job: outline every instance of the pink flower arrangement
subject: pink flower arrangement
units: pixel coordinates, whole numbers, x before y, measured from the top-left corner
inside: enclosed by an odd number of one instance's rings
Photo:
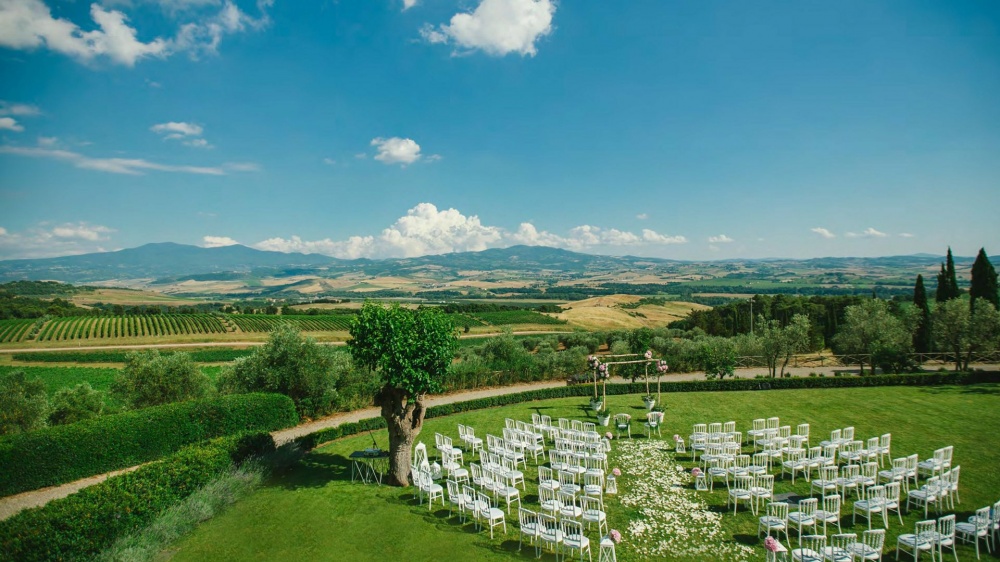
[[[651,350],[647,350],[644,355],[645,359],[650,360],[648,359],[652,359],[653,353]]]
[[[681,440],[680,436],[678,434],[674,434],[673,438],[675,442]]]
[[[613,439],[613,434],[610,432],[606,432],[605,437],[605,438],[609,440]]]
[[[669,368],[667,364],[664,360],[660,360],[657,364],[657,371],[661,373],[667,372]]]
[[[617,477],[622,475],[620,474],[622,474],[620,469],[616,467],[612,469],[612,474]]]
[[[617,543],[616,544],[621,542],[622,538],[622,537],[621,533],[617,530],[613,529],[609,532],[609,536],[613,542]]]
[[[696,467],[693,467],[691,471],[692,476],[696,476],[695,477],[701,474],[702,472],[700,468]]]
[[[764,546],[768,551],[773,552],[777,552],[779,543],[774,537],[768,536],[764,542]]]

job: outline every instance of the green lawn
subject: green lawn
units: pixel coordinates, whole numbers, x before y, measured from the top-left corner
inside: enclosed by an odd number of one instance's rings
[[[517,553],[516,507],[508,518],[508,533],[491,541],[485,531],[477,533],[471,524],[462,525],[438,505],[431,511],[416,504],[411,490],[351,484],[347,454],[371,444],[367,434],[333,443],[310,454],[295,469],[274,478],[264,488],[223,515],[206,523],[175,547],[174,560],[488,560],[534,559],[533,548]],[[674,433],[689,435],[692,423],[736,420],[738,429],[745,431],[754,417],[780,416],[783,424],[811,423],[814,444],[826,437],[831,429],[853,424],[860,439],[890,431],[893,436],[893,457],[917,452],[923,460],[937,447],[955,445],[955,463],[962,465],[961,503],[956,506],[960,520],[1000,498],[1000,460],[995,433],[1000,425],[1000,384],[963,387],[903,388],[899,387],[711,393],[664,394],[667,411],[663,438],[669,441]],[[457,422],[472,425],[480,436],[501,432],[504,418],[529,419],[532,412],[582,419],[591,415],[582,398],[537,402],[428,420],[420,438],[432,445],[435,430],[451,435],[457,443]],[[744,544],[753,548],[752,560],[764,560],[762,544],[756,537],[757,518],[742,507],[735,517],[725,507],[725,487],[712,493],[681,492],[708,504],[708,511],[722,514],[721,535],[723,542]],[[638,511],[621,506],[620,496],[607,496],[610,527],[625,530]],[[892,514],[886,544],[886,560],[893,559],[897,535],[911,530],[919,516],[905,515],[903,528]],[[637,419],[644,411],[638,396],[609,397],[610,412],[630,412]],[[525,506],[537,508],[536,471],[529,460]],[[621,562],[646,560],[625,537],[617,552]],[[808,484],[798,478],[794,490],[788,481],[778,477],[776,493],[794,492],[808,496]],[[860,532],[866,527],[862,521],[854,528],[850,523],[851,498],[845,503],[844,532]],[[705,556],[670,558],[681,560],[727,560],[709,547]],[[627,472],[618,481],[623,492],[637,483]],[[958,550],[960,559],[969,560],[975,552],[965,545]],[[625,463],[617,449],[612,453],[611,464]],[[374,434],[383,448],[387,440],[385,430]],[[634,433],[640,440],[645,438],[637,422]],[[662,470],[675,470],[673,462],[664,462]],[[691,464],[686,456],[679,460],[686,470]]]

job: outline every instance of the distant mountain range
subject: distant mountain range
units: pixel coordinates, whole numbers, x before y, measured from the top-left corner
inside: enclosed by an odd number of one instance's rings
[[[802,260],[781,259],[692,262],[630,256],[601,256],[542,246],[517,246],[473,252],[463,252],[408,258],[343,260],[317,254],[287,253],[257,250],[242,245],[208,248],[172,243],[154,243],[120,251],[40,259],[0,260],[0,282],[19,280],[55,280],[77,284],[142,279],[161,282],[176,282],[188,279],[235,279],[247,277],[282,277],[296,275],[314,275],[332,277],[353,272],[369,275],[406,275],[420,273],[450,277],[469,271],[528,272],[530,277],[554,273],[574,276],[608,272],[645,271],[658,273],[688,269],[700,263],[714,269],[736,267],[732,264],[748,264],[775,269],[911,268],[915,270],[925,269],[943,261],[943,257],[926,254],[871,258],[818,258]],[[972,265],[972,258],[955,257],[958,267]]]

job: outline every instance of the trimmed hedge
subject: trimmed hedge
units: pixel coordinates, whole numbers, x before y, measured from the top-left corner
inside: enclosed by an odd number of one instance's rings
[[[210,400],[181,402],[122,413],[0,438],[0,495],[9,495],[137,465],[154,460],[175,452],[184,446],[207,439],[247,431],[271,431],[296,425],[298,421],[293,402],[286,396],[274,394],[246,394],[227,396]]]
[[[985,383],[1000,383],[1000,371],[975,371],[977,372],[827,377],[807,377],[686,381],[664,382],[660,384],[662,393],[835,388],[893,386],[922,386],[965,385]],[[470,411],[505,406],[532,401],[571,397],[584,397],[592,395],[593,389],[591,385],[575,385],[563,387],[549,388],[483,398],[429,407],[424,419],[440,417]],[[379,416],[321,430],[301,437],[295,440],[309,449],[323,443],[369,430],[386,428],[385,420]],[[645,394],[645,383],[607,384],[607,395]]]
[[[0,559],[24,562],[85,559],[96,555],[126,533],[133,532],[147,525],[162,512],[207,484],[234,463],[239,464],[250,456],[266,454],[274,450],[274,441],[267,432],[234,435],[187,447],[160,461],[84,489],[73,495],[53,501],[42,507],[26,510],[0,523]]]

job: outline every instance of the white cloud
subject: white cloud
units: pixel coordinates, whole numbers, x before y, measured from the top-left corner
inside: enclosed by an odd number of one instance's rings
[[[824,238],[829,239],[835,238],[836,235],[829,230],[825,228],[821,227],[817,227],[809,229],[813,232],[819,235]]]
[[[0,130],[8,130],[16,132],[21,132],[24,130],[23,126],[19,125],[16,120],[10,117],[0,117]]]
[[[21,50],[32,50],[44,48],[72,57],[86,64],[104,57],[112,62],[131,67],[137,62],[150,57],[165,58],[177,52],[188,52],[195,58],[202,53],[215,53],[224,35],[265,28],[270,22],[267,12],[274,0],[258,0],[257,7],[261,15],[255,19],[241,11],[232,0],[226,0],[217,13],[207,16],[198,12],[196,20],[181,25],[173,38],[158,37],[148,42],[139,41],[137,29],[129,25],[129,19],[122,11],[104,8],[98,3],[91,4],[90,15],[96,28],[86,32],[77,24],[67,19],[53,17],[49,7],[41,0],[0,0],[0,46]],[[160,5],[218,6],[218,1],[164,1]],[[130,2],[118,0],[104,3],[131,6]]]
[[[428,24],[421,31],[422,36],[431,43],[450,43],[455,45],[457,51],[470,51],[481,50],[491,55],[502,56],[512,53],[533,56],[537,53],[535,42],[552,31],[552,19],[556,9],[555,3],[550,0],[482,0],[471,13],[463,12],[454,15],[448,24],[442,24],[436,27]]]
[[[235,245],[240,243],[231,237],[219,236],[204,236],[202,240],[204,247],[209,248],[221,247]]]
[[[645,228],[638,234],[613,228],[603,228],[591,225],[580,225],[569,230],[566,237],[539,229],[531,222],[522,222],[514,232],[496,226],[484,225],[476,215],[467,216],[455,209],[440,210],[432,203],[419,203],[376,236],[352,236],[345,240],[337,241],[327,238],[309,241],[294,235],[288,238],[276,237],[261,241],[252,246],[265,250],[289,252],[317,253],[350,259],[362,257],[406,257],[467,251],[480,251],[488,248],[505,247],[518,244],[556,247],[574,250],[584,250],[594,247],[637,247],[688,243],[686,237],[664,235]]]
[[[377,153],[374,158],[386,164],[400,164],[404,166],[414,163],[421,158],[420,147],[413,139],[396,137],[386,138],[377,137],[371,141],[370,145],[376,147]]]
[[[64,223],[53,227],[43,223],[23,231],[12,232],[0,227],[0,259],[33,258],[69,255],[106,251],[102,243],[107,242],[114,229],[101,225],[94,225],[83,221],[74,223]]]
[[[734,242],[734,239],[724,234],[720,234],[719,236],[712,236],[708,238],[708,242],[712,244],[723,243],[730,243]]]
[[[0,45],[14,49],[32,50],[42,47],[88,62],[98,57],[105,56],[114,62],[132,67],[137,60],[152,56],[163,57],[168,53],[169,42],[159,37],[145,44],[136,38],[136,29],[128,25],[128,18],[120,11],[106,10],[96,3],[91,5],[90,16],[99,29],[85,31],[69,20],[53,17],[47,5],[40,0],[1,0],[0,5]]]
[[[403,0],[403,6],[402,11],[405,11],[417,5],[418,4],[418,0]]]
[[[326,158],[323,158],[323,163],[329,165],[334,165],[336,164],[336,160],[328,157],[324,157]]]
[[[903,238],[913,238],[916,236],[915,235],[911,233],[907,233],[903,232],[905,233],[900,233],[899,236]]]
[[[645,220],[649,218],[649,215],[646,213],[641,213],[636,215],[636,219],[641,220]]]
[[[37,140],[39,146],[47,147],[51,147],[56,145],[58,141],[58,137],[49,137],[39,136]]]
[[[92,158],[72,151],[35,147],[22,147],[6,145],[0,147],[0,154],[10,154],[31,157],[47,158],[69,162],[79,168],[122,174],[141,175],[146,171],[154,171],[199,174],[204,175],[225,175],[229,171],[255,171],[259,168],[255,164],[241,163],[227,163],[220,166],[212,167],[161,164],[143,159],[113,158]]]
[[[196,124],[184,122],[168,122],[154,125],[150,129],[152,132],[166,135],[166,138],[181,138],[187,136],[201,136],[203,132],[203,128]]]
[[[669,236],[660,234],[650,229],[643,229],[642,231],[644,240],[650,243],[663,245],[680,244],[688,243],[686,237],[678,235],[674,236]]]
[[[851,238],[880,238],[887,237],[889,234],[877,230],[871,227],[869,227],[861,233],[847,232],[844,236]]]
[[[36,106],[28,104],[24,104],[12,103],[0,100],[0,115],[31,116],[36,116],[41,114],[40,109]]]

